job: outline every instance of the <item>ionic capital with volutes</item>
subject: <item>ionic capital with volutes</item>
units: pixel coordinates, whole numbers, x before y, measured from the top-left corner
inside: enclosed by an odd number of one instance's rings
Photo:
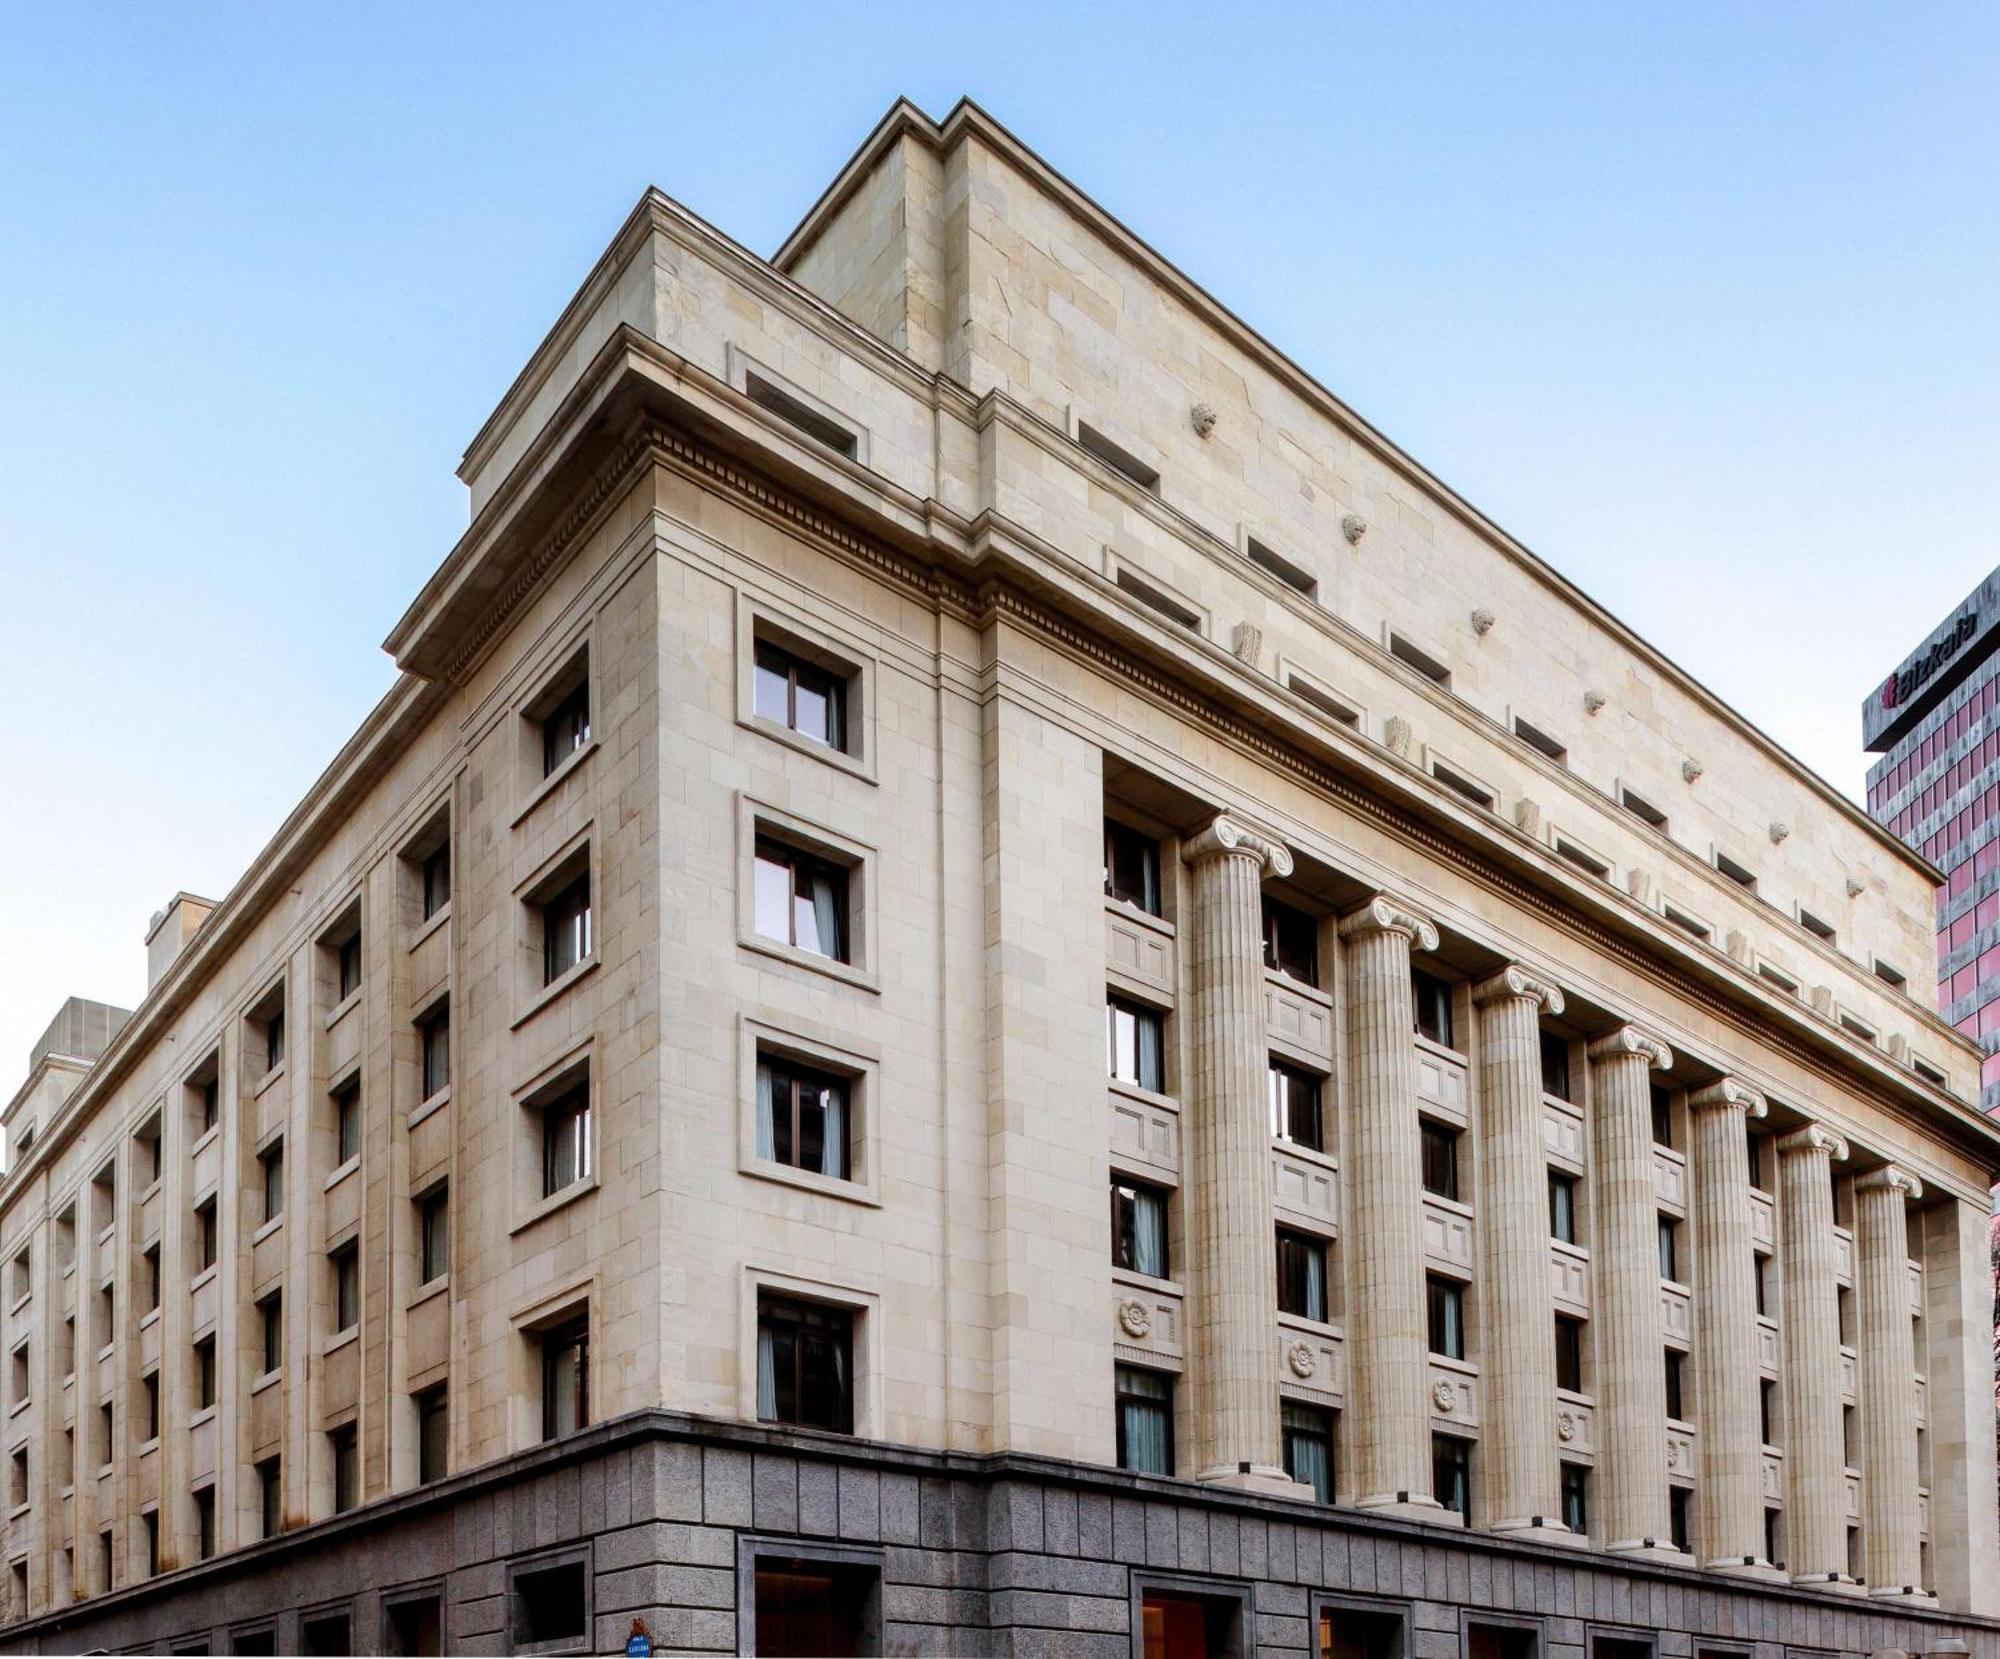
[[[1808,1123],[1781,1137],[1776,1144],[1781,1156],[1790,1157],[1815,1155],[1834,1161],[1846,1161],[1849,1156],[1848,1143],[1841,1136],[1819,1123]]]
[[[1906,1202],[1920,1199],[1923,1195],[1923,1184],[1914,1176],[1894,1165],[1890,1164],[1856,1178],[1854,1189],[1857,1195],[1886,1190],[1899,1194]]]
[[[1206,828],[1184,842],[1182,848],[1182,859],[1191,865],[1219,856],[1233,856],[1257,859],[1268,874],[1283,878],[1290,875],[1294,866],[1291,853],[1282,843],[1257,833],[1226,814],[1219,814]]]
[[[1505,999],[1531,1000],[1537,1002],[1541,1010],[1552,1015],[1560,1015],[1564,1008],[1564,997],[1560,988],[1517,965],[1511,965],[1473,986],[1471,995],[1475,1005]]]
[[[1385,894],[1377,894],[1359,909],[1342,918],[1338,928],[1339,936],[1344,940],[1384,933],[1398,933],[1410,940],[1414,947],[1428,952],[1437,950],[1439,939],[1435,923],[1422,913]]]
[[[1640,1026],[1628,1023],[1590,1043],[1587,1051],[1588,1057],[1593,1063],[1604,1063],[1634,1056],[1644,1057],[1651,1069],[1668,1070],[1673,1067],[1674,1059],[1671,1049],[1663,1039]]]
[[[1762,1093],[1730,1076],[1691,1092],[1687,1102],[1690,1110],[1697,1112],[1731,1110],[1741,1110],[1748,1119],[1763,1119],[1767,1114],[1767,1103]]]

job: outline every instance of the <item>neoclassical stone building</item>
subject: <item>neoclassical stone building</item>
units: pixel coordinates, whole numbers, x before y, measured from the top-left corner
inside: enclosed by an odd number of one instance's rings
[[[0,1196],[0,1427],[8,1460],[4,1646],[246,1652],[610,1650],[641,1620],[660,1649],[1707,1659],[2000,1650],[1986,1214],[2000,1131],[1976,1112],[1978,1054],[1934,1013],[1933,869],[1398,449],[970,104],[939,124],[899,103],[768,262],[656,193],[645,196],[466,453],[472,522],[387,638],[402,676],[234,889],[213,907],[182,894],[152,931],[153,985],[135,1012],[68,1006],[4,1117],[13,1156]]]

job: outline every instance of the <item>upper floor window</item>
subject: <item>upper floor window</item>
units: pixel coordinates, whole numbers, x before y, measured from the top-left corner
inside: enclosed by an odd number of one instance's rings
[[[284,1332],[282,1291],[274,1291],[259,1300],[257,1306],[259,1318],[262,1372],[266,1374],[279,1370],[283,1364]]]
[[[198,1273],[216,1265],[219,1249],[219,1233],[217,1199],[213,1194],[194,1207],[194,1242],[195,1271]]]
[[[1157,1012],[1114,996],[1107,1000],[1107,1036],[1109,1075],[1113,1078],[1154,1092],[1163,1092],[1163,1020]]]
[[[542,1367],[543,1413],[542,1433],[545,1441],[578,1430],[590,1423],[590,1330],[587,1316],[569,1322],[544,1334],[540,1340]]]
[[[360,1500],[360,1490],[357,1425],[350,1423],[328,1433],[333,1475],[333,1508],[336,1513],[343,1513],[356,1507]]]
[[[1284,1466],[1294,1480],[1311,1487],[1318,1502],[1331,1503],[1334,1497],[1333,1435],[1332,1414],[1324,1408],[1284,1399],[1281,1403],[1281,1429]],[[1367,1659],[1368,1648],[1357,1650],[1361,1659]],[[1323,1642],[1324,1651],[1340,1651]]]
[[[745,372],[745,394],[751,402],[766,409],[819,443],[850,459],[859,459],[859,442],[857,434],[768,378],[753,372]]]
[[[1131,904],[1148,915],[1159,916],[1162,912],[1159,844],[1156,840],[1108,817],[1104,822],[1104,889],[1108,898]]]
[[[754,710],[758,717],[769,720],[831,748],[844,751],[847,746],[847,677],[808,661],[768,641],[757,642],[754,659]]]
[[[851,1434],[853,1427],[853,1314],[848,1310],[764,1293],[758,1298],[757,1405],[759,1421],[795,1424]]]
[[[1560,1034],[1544,1028],[1539,1033],[1543,1093],[1573,1104],[1569,1041]]]
[[[590,688],[586,662],[579,665],[575,683],[558,695],[540,718],[542,777],[550,777],[568,759],[588,746],[592,737],[592,722]]]
[[[1576,1176],[1551,1169],[1548,1176],[1550,1227],[1551,1238],[1572,1245],[1578,1244],[1578,1182]]]
[[[841,962],[850,961],[848,920],[849,872],[836,864],[783,842],[760,836],[755,842],[754,921],[756,932],[765,938]]]
[[[422,916],[426,921],[437,915],[450,901],[452,887],[451,876],[451,845],[448,839],[424,854],[419,869]]]
[[[255,1046],[252,1051],[260,1055],[265,1073],[274,1070],[285,1061],[287,1047],[286,1006],[283,982],[271,990],[249,1016],[250,1025],[249,1038]]]
[[[1324,1323],[1329,1318],[1328,1299],[1327,1247],[1322,1239],[1281,1227],[1276,1234],[1277,1287],[1279,1312]]]
[[[284,1212],[284,1144],[281,1138],[275,1140],[258,1155],[262,1201],[262,1221],[267,1222],[274,1220]]]
[[[198,1340],[192,1345],[195,1365],[195,1404],[197,1411],[217,1404],[216,1337],[209,1335]]]
[[[449,1419],[447,1386],[440,1384],[419,1394],[415,1401],[418,1415],[419,1482],[427,1484],[443,1478],[449,1469]]]
[[[1681,1281],[1678,1243],[1680,1230],[1678,1221],[1665,1213],[1659,1213],[1657,1220],[1659,1266],[1662,1279],[1677,1283]]]
[[[362,981],[363,963],[361,934],[357,931],[340,941],[336,947],[336,990],[338,1000],[343,1001],[359,990]]]
[[[1659,1146],[1670,1149],[1674,1147],[1672,1100],[1669,1091],[1657,1085],[1651,1085],[1649,1095],[1650,1103],[1652,1140]]]
[[[420,1100],[428,1101],[443,1091],[450,1083],[450,1019],[448,1002],[440,1002],[417,1022],[420,1051]]]
[[[1114,1175],[1110,1183],[1112,1255],[1116,1267],[1162,1279],[1171,1278],[1168,1223],[1168,1195],[1164,1189]]]
[[[590,1178],[592,1169],[592,1117],[587,1077],[540,1105],[542,1196],[547,1197]]]
[[[1455,1048],[1453,1025],[1453,989],[1449,982],[1420,969],[1413,969],[1411,975],[1414,1005],[1414,1024],[1418,1034],[1444,1048]]]
[[[1171,1375],[1139,1366],[1119,1365],[1115,1367],[1116,1451],[1118,1466],[1131,1471],[1166,1476],[1174,1474],[1173,1396],[1175,1383]]]
[[[757,1063],[757,1156],[803,1170],[844,1180],[850,1177],[848,1080],[817,1071],[786,1058],[764,1054]]]
[[[1266,895],[1263,900],[1264,958],[1266,967],[1304,985],[1317,987],[1318,924],[1315,918]]]
[[[275,1538],[282,1529],[282,1462],[277,1455],[258,1462],[255,1466],[259,1496],[260,1538]]]
[[[1432,1437],[1433,1463],[1433,1493],[1437,1502],[1446,1509],[1457,1512],[1469,1526],[1471,1517],[1471,1443],[1462,1437],[1434,1433]],[[1472,1652],[1481,1652],[1475,1630]],[[1523,1656],[1534,1651],[1530,1648],[1522,1650]]]
[[[1435,1355],[1462,1361],[1466,1356],[1464,1316],[1464,1287],[1455,1281],[1433,1274],[1427,1276],[1428,1328],[1429,1351]]]
[[[587,867],[541,902],[543,984],[548,986],[591,957],[594,949],[593,922],[590,875]]]
[[[1079,421],[1077,431],[1078,444],[1114,470],[1126,476],[1142,489],[1155,494],[1159,492],[1160,476],[1158,470],[1145,462],[1092,426]]]
[[[1677,1420],[1686,1420],[1684,1389],[1684,1368],[1685,1356],[1677,1350],[1667,1348],[1664,1352],[1664,1376],[1667,1417]]]
[[[360,1156],[362,1139],[361,1102],[361,1087],[358,1075],[336,1088],[331,1095],[334,1113],[336,1165],[343,1165]]]
[[[1582,1391],[1583,1324],[1579,1319],[1559,1314],[1554,1321],[1557,1387],[1575,1392]]]
[[[450,1265],[449,1187],[441,1183],[416,1200],[420,1284],[430,1284],[448,1274]]]
[[[360,1320],[360,1275],[358,1245],[350,1242],[329,1254],[334,1284],[335,1333],[339,1334],[356,1328]]]
[[[1456,1202],[1460,1196],[1459,1173],[1459,1130],[1423,1117],[1420,1122],[1422,1182],[1425,1192]]]
[[[1321,1081],[1316,1075],[1272,1058],[1269,1063],[1268,1082],[1271,1134],[1274,1139],[1291,1142],[1318,1151],[1324,1151],[1323,1113],[1321,1107]]]

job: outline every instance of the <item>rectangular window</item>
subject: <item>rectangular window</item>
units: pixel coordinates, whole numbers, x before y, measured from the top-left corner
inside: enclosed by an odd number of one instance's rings
[[[142,1399],[141,1403],[142,1441],[153,1441],[159,1438],[161,1426],[161,1414],[160,1381],[158,1373],[154,1371],[141,1378]]]
[[[592,736],[591,705],[586,661],[578,667],[577,682],[553,703],[540,719],[542,772],[544,778],[551,776],[570,758],[588,746]]]
[[[1276,1234],[1276,1255],[1278,1306],[1281,1313],[1321,1322],[1328,1320],[1327,1248],[1324,1240],[1281,1227]]]
[[[1414,1025],[1418,1034],[1446,1049],[1453,1048],[1452,988],[1449,983],[1420,969],[1413,969],[1411,974],[1414,1004]]]
[[[1078,422],[1077,441],[1081,447],[1114,470],[1122,474],[1146,491],[1157,494],[1160,482],[1160,473],[1090,425]]]
[[[452,843],[448,838],[422,856],[419,868],[419,877],[422,918],[427,921],[438,915],[450,902],[452,890],[451,861]]]
[[[1678,1253],[1679,1223],[1673,1218],[1661,1212],[1657,1218],[1658,1249],[1661,1278],[1676,1283],[1681,1282]]]
[[[196,1523],[196,1544],[198,1560],[211,1559],[216,1552],[216,1512],[214,1487],[210,1486],[199,1489],[192,1494]]]
[[[142,1251],[140,1282],[142,1312],[149,1313],[158,1309],[161,1305],[163,1281],[161,1270],[161,1246],[157,1242]]]
[[[1608,880],[1611,874],[1611,867],[1608,862],[1576,843],[1558,834],[1555,839],[1555,850],[1560,857],[1600,880]]]
[[[755,714],[837,751],[846,750],[846,703],[848,683],[845,677],[813,664],[769,642],[760,640],[755,646],[753,704]]]
[[[820,444],[850,459],[858,458],[858,440],[855,434],[763,376],[750,371],[745,378],[745,394],[749,401],[766,410]]]
[[[1670,1150],[1674,1148],[1672,1098],[1669,1091],[1657,1085],[1649,1085],[1652,1134],[1654,1143]]]
[[[1173,1419],[1174,1380],[1172,1375],[1136,1366],[1115,1366],[1116,1454],[1119,1467],[1137,1472],[1171,1477],[1175,1465]]]
[[[1449,688],[1451,678],[1449,669],[1435,658],[1399,634],[1391,632],[1388,648],[1391,655],[1440,687]]]
[[[1470,1442],[1455,1436],[1433,1433],[1433,1496],[1442,1507],[1457,1512],[1466,1524],[1471,1524]]]
[[[1765,1138],[1746,1125],[1746,1159],[1749,1184],[1760,1191],[1768,1191],[1765,1175]]]
[[[1361,716],[1358,710],[1344,703],[1296,673],[1287,675],[1286,683],[1289,690],[1321,714],[1341,725],[1351,728],[1358,728]]]
[[[1464,1319],[1464,1287],[1457,1282],[1437,1275],[1427,1275],[1428,1325],[1429,1351],[1435,1355],[1461,1361],[1466,1357]]]
[[[14,1449],[10,1455],[9,1492],[9,1503],[11,1508],[18,1509],[30,1503],[30,1485],[29,1454],[26,1445]]]
[[[592,901],[590,876],[587,868],[540,904],[543,985],[548,986],[591,957],[594,949]]]
[[[219,1233],[216,1197],[211,1196],[195,1208],[193,1219],[193,1240],[195,1251],[196,1273],[202,1272],[216,1265],[219,1248]]]
[[[1668,819],[1665,813],[1632,790],[1626,788],[1621,790],[1621,802],[1625,809],[1663,834],[1668,828]]]
[[[1432,775],[1451,790],[1482,809],[1490,811],[1494,808],[1495,798],[1489,790],[1445,763],[1434,761],[1431,768]]]
[[[1459,1130],[1423,1117],[1420,1122],[1422,1185],[1426,1192],[1453,1201],[1459,1200]]]
[[[1563,1461],[1559,1466],[1562,1514],[1563,1524],[1573,1533],[1581,1537],[1589,1535],[1588,1503],[1589,1471],[1588,1466]]]
[[[1559,740],[1517,716],[1513,722],[1515,733],[1520,739],[1558,765],[1567,765],[1567,749]]]
[[[384,1604],[385,1647],[388,1652],[403,1655],[426,1655],[444,1653],[442,1593],[432,1592],[400,1598]]]
[[[853,1314],[845,1309],[773,1295],[760,1295],[758,1306],[757,1386],[759,1420],[815,1427],[841,1433],[853,1433]]]
[[[355,1508],[359,1500],[358,1434],[356,1425],[349,1424],[328,1432],[328,1437],[333,1473],[333,1508],[335,1513],[343,1513]]]
[[[760,1655],[835,1655],[879,1652],[879,1567],[807,1558],[758,1555],[754,1567],[754,1651]]]
[[[1307,570],[1281,555],[1256,538],[1250,537],[1246,539],[1245,553],[1249,561],[1288,586],[1310,598],[1316,595],[1317,581]]]
[[[1699,941],[1708,942],[1712,937],[1712,930],[1709,925],[1669,902],[1663,901],[1662,909],[1665,919]]]
[[[1152,837],[1107,817],[1104,821],[1104,891],[1108,898],[1132,905],[1148,915],[1159,916],[1162,912],[1159,845]]]
[[[844,1180],[851,1178],[849,1081],[778,1056],[762,1055],[757,1064],[757,1156],[777,1163]]]
[[[1109,1077],[1158,1093],[1164,1091],[1163,1062],[1163,1022],[1160,1013],[1114,996],[1107,999],[1107,1033]]]
[[[314,1659],[334,1659],[354,1652],[351,1615],[342,1609],[305,1617],[301,1624],[302,1652]],[[400,1651],[407,1652],[415,1650],[399,1645]]]
[[[1664,1375],[1667,1416],[1676,1420],[1686,1420],[1685,1401],[1683,1389],[1685,1356],[1677,1350],[1667,1349],[1664,1353]]]
[[[362,982],[363,957],[361,935],[356,931],[339,942],[336,947],[336,986],[337,1000],[343,1002],[358,991]]]
[[[220,1088],[219,1077],[210,1075],[195,1085],[198,1097],[198,1119],[200,1131],[204,1133],[218,1125],[220,1116]]]
[[[1765,1558],[1772,1566],[1782,1568],[1785,1562],[1781,1509],[1767,1507],[1764,1514]]]
[[[1583,1323],[1578,1319],[1558,1314],[1554,1321],[1557,1387],[1575,1392],[1583,1392]]]
[[[268,1072],[275,1069],[285,1061],[287,1039],[285,1007],[282,986],[275,993],[262,1016],[264,1069]]]
[[[277,1371],[283,1366],[284,1333],[282,1292],[273,1291],[257,1303],[260,1325],[262,1371],[265,1375]]]
[[[1167,1194],[1163,1189],[1113,1175],[1110,1186],[1113,1264],[1126,1270],[1162,1279],[1171,1278]]]
[[[449,1191],[446,1185],[440,1184],[425,1193],[416,1201],[420,1284],[428,1285],[445,1276],[450,1271],[450,1224]]]
[[[1850,1405],[1842,1405],[1843,1464],[1847,1467],[1858,1467],[1860,1461],[1857,1442],[1855,1408]],[[1768,1392],[1776,1386],[1767,1380],[1761,1386]],[[1768,1416],[1769,1402],[1767,1397],[1766,1410]]]
[[[1306,986],[1317,987],[1318,923],[1316,918],[1267,896],[1263,900],[1264,960],[1267,968]]]
[[[268,1539],[278,1536],[282,1528],[282,1496],[281,1459],[274,1455],[257,1463],[255,1467],[259,1494],[260,1537]]]
[[[1281,1425],[1284,1466],[1293,1479],[1310,1487],[1321,1504],[1333,1503],[1335,1490],[1333,1421],[1331,1412],[1323,1408],[1287,1400],[1281,1403]]]
[[[592,1115],[587,1077],[541,1106],[542,1196],[547,1197],[590,1178],[592,1167]]]
[[[441,1002],[417,1022],[420,1056],[420,1101],[432,1100],[450,1084],[450,1016],[448,1003]]]
[[[331,1098],[334,1113],[336,1168],[360,1157],[362,1136],[360,1081],[358,1075],[333,1091]]]
[[[1199,634],[1203,625],[1201,615],[1128,567],[1119,568],[1116,578],[1116,587],[1180,627]]]
[[[217,1404],[216,1338],[211,1335],[196,1341],[193,1345],[195,1396],[195,1408],[202,1411]]]
[[[262,1221],[267,1222],[274,1220],[283,1213],[285,1193],[284,1172],[284,1144],[282,1138],[272,1142],[258,1157],[262,1206]]]
[[[358,1326],[360,1315],[360,1279],[358,1243],[351,1243],[328,1253],[333,1276],[334,1292],[335,1334],[343,1333]]]
[[[1539,1034],[1543,1093],[1573,1104],[1569,1041],[1560,1034],[1543,1028]]]
[[[1322,1083],[1316,1075],[1273,1059],[1269,1062],[1268,1081],[1271,1135],[1275,1139],[1301,1145],[1316,1151],[1324,1151],[1323,1115],[1321,1103]]]
[[[1803,928],[1830,945],[1835,943],[1837,935],[1834,927],[1802,907],[1798,911],[1799,922]]]
[[[754,896],[754,923],[757,934],[776,942],[842,962],[849,961],[849,872],[840,866],[783,843],[761,837],[755,843]]]
[[[443,1478],[448,1471],[449,1457],[449,1429],[448,1392],[443,1384],[420,1393],[416,1398],[418,1425],[419,1481],[426,1484]]]
[[[1755,891],[1758,878],[1749,869],[1718,849],[1714,855],[1714,864],[1719,873],[1748,890]]]
[[[1776,1447],[1778,1443],[1775,1437],[1775,1403],[1776,1383],[1773,1379],[1759,1378],[1760,1431],[1762,1445]],[[1844,1408],[1844,1418],[1851,1412],[1851,1408]],[[1850,1452],[1847,1461],[1850,1465],[1853,1460]]]
[[[1756,1312],[1760,1317],[1769,1317],[1771,1300],[1770,1291],[1770,1281],[1772,1269],[1772,1260],[1769,1256],[1753,1253],[1753,1278]]]
[[[1551,1169],[1548,1176],[1550,1231],[1552,1238],[1571,1245],[1578,1244],[1578,1182],[1577,1177]]]
[[[590,1423],[590,1337],[588,1319],[577,1319],[541,1337],[543,1408],[543,1439],[548,1440],[579,1430]]]
[[[1683,1552],[1691,1550],[1690,1514],[1692,1493],[1690,1488],[1676,1486],[1669,1489],[1670,1511],[1670,1535],[1675,1548]]]
[[[516,1569],[511,1576],[510,1613],[512,1652],[535,1651],[554,1645],[567,1652],[576,1651],[589,1630],[589,1571],[584,1560],[569,1560]]]

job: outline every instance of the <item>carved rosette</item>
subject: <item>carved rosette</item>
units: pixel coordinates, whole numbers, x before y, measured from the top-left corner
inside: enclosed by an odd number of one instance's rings
[[[1556,1434],[1559,1441],[1565,1444],[1573,1442],[1577,1434],[1577,1422],[1574,1413],[1565,1409],[1558,1412],[1556,1424]]]
[[[1128,1335],[1136,1339],[1146,1337],[1152,1329],[1152,1312],[1143,1300],[1129,1297],[1121,1302],[1118,1309],[1118,1318],[1121,1329]]]
[[[1691,1093],[1688,1098],[1689,1108],[1694,1111],[1741,1109],[1749,1119],[1763,1119],[1767,1114],[1767,1104],[1761,1093],[1733,1078],[1724,1078]]]
[[[1183,860],[1192,865],[1216,856],[1240,856],[1257,859],[1270,874],[1281,878],[1291,875],[1294,866],[1291,853],[1281,843],[1258,834],[1225,815],[1218,815],[1204,830],[1183,844]]]
[[[1431,1393],[1434,1409],[1441,1414],[1448,1414],[1453,1411],[1457,1402],[1457,1391],[1449,1381],[1439,1379],[1433,1385]]]
[[[1780,1138],[1776,1145],[1781,1156],[1819,1155],[1837,1161],[1846,1161],[1849,1156],[1849,1147],[1844,1138],[1819,1123],[1809,1123]]]
[[[1341,938],[1348,939],[1376,933],[1393,932],[1401,933],[1412,942],[1413,947],[1428,952],[1438,949],[1439,938],[1435,924],[1421,913],[1385,895],[1379,894],[1341,920],[1338,931]]]
[[[1473,987],[1471,994],[1476,1005],[1503,999],[1533,1000],[1549,1015],[1561,1015],[1564,1009],[1564,996],[1559,987],[1537,977],[1522,967],[1511,965]]]
[[[1302,1379],[1312,1378],[1317,1368],[1317,1358],[1310,1344],[1302,1340],[1296,1340],[1288,1347],[1286,1355],[1287,1363],[1293,1374]]]
[[[1589,1059],[1594,1062],[1610,1061],[1629,1056],[1643,1056],[1651,1069],[1670,1070],[1674,1062],[1672,1051],[1665,1041],[1642,1027],[1629,1023],[1593,1041],[1587,1051]]]

